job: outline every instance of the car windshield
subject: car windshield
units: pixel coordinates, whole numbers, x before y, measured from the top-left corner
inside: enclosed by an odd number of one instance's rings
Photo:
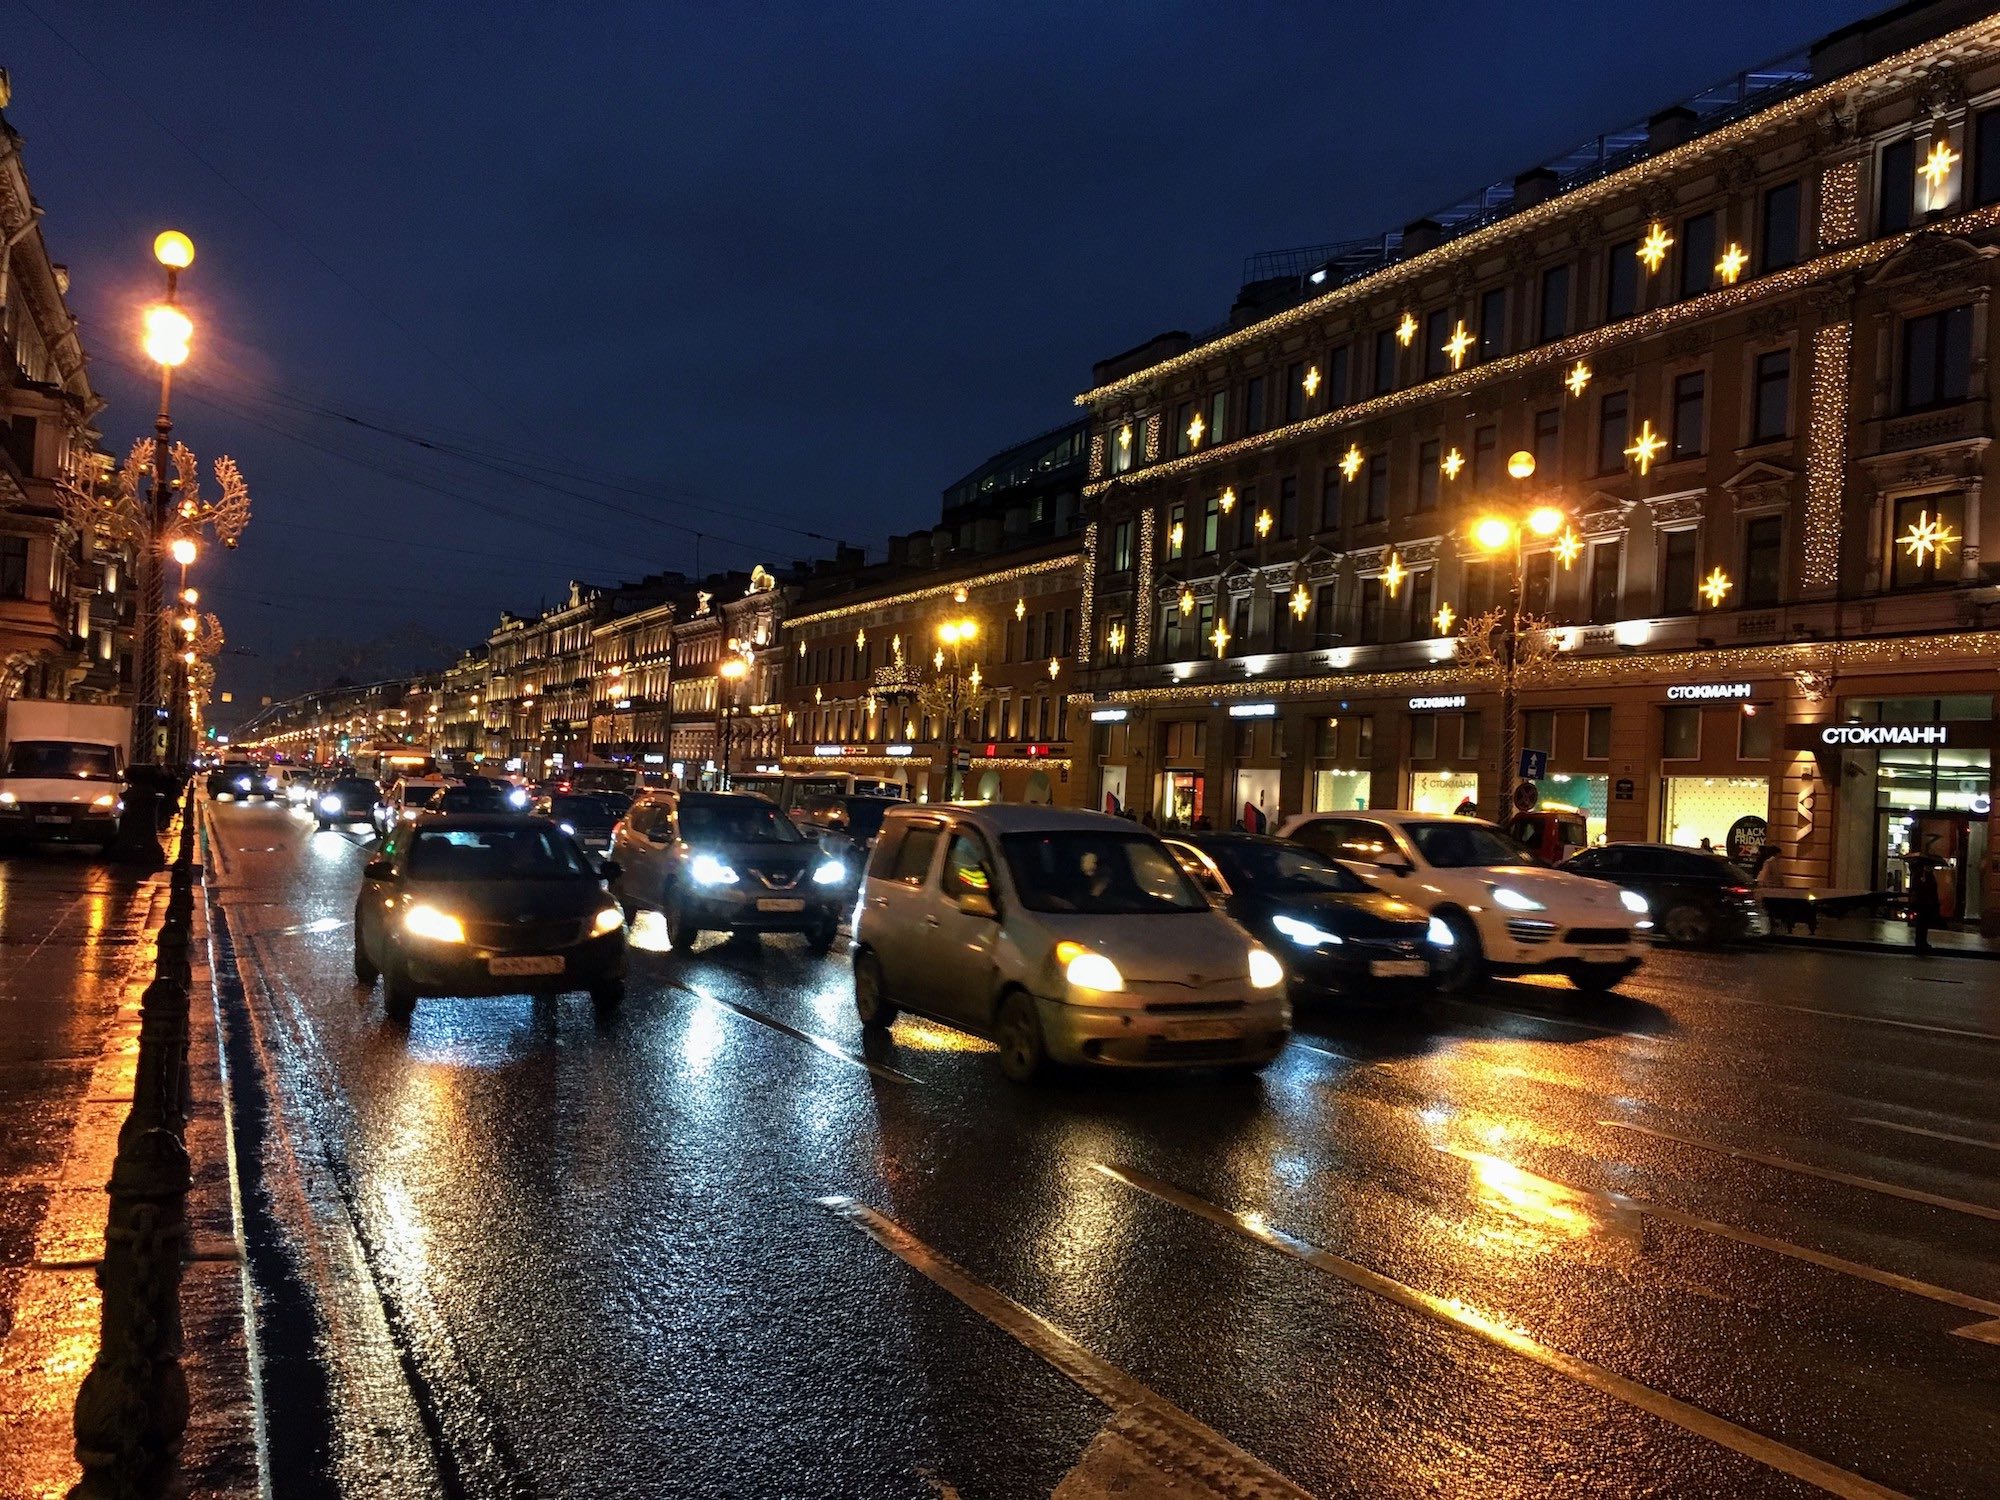
[[[1304,847],[1256,843],[1213,847],[1207,851],[1233,887],[1255,890],[1304,894],[1318,892],[1360,893],[1373,889],[1358,877]]]
[[[453,882],[560,879],[591,875],[591,869],[572,841],[556,829],[533,823],[480,828],[420,829],[412,839],[405,874],[414,881]]]
[[[116,755],[112,747],[59,742],[24,741],[14,744],[9,751],[6,774],[14,777],[62,779],[113,780],[118,774]]]
[[[421,806],[427,804],[446,788],[433,785],[406,785],[403,790],[403,799],[406,806]]]
[[[1001,842],[1018,897],[1030,910],[1098,915],[1209,911],[1209,903],[1157,841],[1142,835],[1078,830],[1006,834]]]
[[[431,804],[440,811],[504,810],[508,805],[507,788],[498,783],[478,782],[445,789]]]
[[[1497,830],[1477,822],[1406,822],[1404,830],[1428,865],[1439,868],[1457,868],[1534,865],[1542,863]]]
[[[727,843],[803,843],[804,837],[777,807],[761,798],[683,798],[679,808],[681,838],[688,843],[714,842]]]

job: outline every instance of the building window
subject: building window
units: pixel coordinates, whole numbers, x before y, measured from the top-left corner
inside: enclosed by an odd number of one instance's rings
[[[1235,651],[1242,652],[1252,648],[1251,632],[1252,628],[1251,609],[1251,599],[1248,593],[1237,597],[1233,602],[1231,620],[1231,645]]]
[[[1197,407],[1192,403],[1183,401],[1176,407],[1173,449],[1176,456],[1183,456],[1189,453],[1193,447],[1192,426]]]
[[[1236,509],[1237,527],[1237,546],[1243,548],[1255,547],[1261,539],[1256,531],[1256,523],[1260,509],[1257,490],[1253,487],[1246,487]]]
[[[1368,577],[1361,580],[1359,616],[1359,642],[1365,645],[1381,643],[1383,637],[1384,593],[1382,580],[1378,577]]]
[[[1319,530],[1332,531],[1341,524],[1341,494],[1345,479],[1337,465],[1330,465],[1323,470],[1319,520]]]
[[[1679,375],[1673,382],[1671,457],[1677,459],[1699,456],[1704,450],[1705,373],[1696,371]]]
[[[1298,507],[1298,481],[1296,476],[1288,476],[1281,479],[1276,518],[1276,535],[1281,539],[1291,539],[1297,535]]]
[[[1110,452],[1110,471],[1115,474],[1129,471],[1142,442],[1143,420],[1127,420],[1108,433],[1108,444]]]
[[[1598,436],[1596,460],[1598,474],[1611,474],[1621,472],[1626,464],[1625,450],[1628,444],[1629,410],[1629,395],[1624,391],[1606,393],[1599,402]]]
[[[1690,217],[1682,223],[1679,247],[1678,294],[1682,300],[1707,292],[1712,283],[1717,256],[1717,220],[1713,211]]]
[[[1689,760],[1700,758],[1701,707],[1689,705],[1678,705],[1663,709],[1662,759]]]
[[[1406,638],[1419,639],[1428,638],[1434,633],[1432,619],[1435,609],[1435,571],[1426,567],[1411,574],[1407,584],[1408,590],[1409,629],[1404,633]]]
[[[1169,561],[1177,561],[1183,558],[1186,548],[1186,505],[1176,503],[1167,511],[1166,554]]]
[[[1114,525],[1111,565],[1111,571],[1115,573],[1128,572],[1132,566],[1132,546],[1133,528],[1131,520],[1123,520]]]
[[[1211,496],[1205,501],[1202,525],[1201,551],[1204,556],[1217,553],[1220,537],[1220,496]]]
[[[1752,443],[1759,443],[1783,439],[1789,435],[1790,413],[1791,350],[1779,349],[1759,355],[1755,362],[1753,384]]]
[[[1348,345],[1342,345],[1329,351],[1324,371],[1322,388],[1324,409],[1333,409],[1346,401],[1350,387],[1350,353]]]
[[[1289,424],[1302,420],[1305,406],[1304,367],[1302,362],[1294,362],[1287,366],[1285,377],[1284,420]]]
[[[1460,715],[1460,757],[1466,760],[1475,760],[1482,752],[1482,717],[1479,711],[1468,711]]]
[[[1972,190],[1974,205],[1983,205],[2000,200],[2000,107],[1981,111],[1976,118],[1973,132],[1974,152]]]
[[[1762,201],[1759,268],[1767,272],[1795,264],[1800,257],[1800,224],[1801,190],[1799,182],[1794,181],[1774,186],[1765,192]]]
[[[1571,269],[1566,263],[1545,269],[1541,276],[1538,321],[1538,341],[1545,343],[1560,338],[1568,332]]]
[[[1741,603],[1748,608],[1775,608],[1782,600],[1782,580],[1783,521],[1780,516],[1769,515],[1752,518],[1744,529],[1743,581]]]
[[[1372,380],[1372,393],[1377,395],[1389,393],[1395,389],[1398,345],[1393,329],[1379,330],[1375,335]]]
[[[1891,584],[1896,588],[1920,586],[1952,579],[1960,574],[1960,554],[1964,532],[1964,497],[1957,493],[1935,493],[1899,499],[1895,505],[1891,545],[1893,554]],[[1951,542],[1921,547],[1906,544],[1905,539],[1928,535],[1937,543],[1948,534]]]
[[[1262,432],[1266,424],[1265,379],[1261,376],[1253,376],[1246,381],[1243,393],[1242,427],[1246,435]],[[1223,414],[1219,409],[1215,416],[1212,441],[1219,440],[1223,427]],[[1218,393],[1218,403],[1222,393]]]
[[[21,536],[0,536],[0,598],[23,599],[27,596],[29,539]]]
[[[1476,490],[1483,491],[1497,482],[1499,475],[1499,442],[1497,425],[1487,424],[1476,428],[1474,435],[1472,461],[1472,479]]]
[[[1370,457],[1367,463],[1363,518],[1365,522],[1380,522],[1387,518],[1389,482],[1389,455],[1379,453]]]
[[[1441,478],[1442,446],[1440,439],[1425,440],[1419,448],[1415,509],[1420,512],[1434,509],[1439,502]]]
[[[1357,721],[1357,757],[1365,762],[1373,758],[1374,715],[1360,715]]]
[[[1748,761],[1768,761],[1773,753],[1774,739],[1774,715],[1747,711],[1754,706],[1746,705],[1746,711],[1738,715],[1738,759]]]
[[[1536,472],[1547,481],[1555,480],[1560,468],[1560,408],[1549,408],[1537,412],[1534,417],[1532,449],[1536,462]]]
[[[1524,607],[1532,614],[1548,618],[1552,613],[1553,604],[1555,560],[1552,551],[1542,550],[1527,555],[1523,560],[1522,578]]]
[[[1612,246],[1607,253],[1604,308],[1604,322],[1611,323],[1631,317],[1637,311],[1639,266],[1636,240],[1626,240]]]
[[[1411,716],[1411,757],[1415,760],[1431,760],[1437,757],[1437,713],[1419,713]]]
[[[1665,531],[1660,535],[1661,553],[1659,614],[1691,614],[1695,611],[1698,579],[1698,531],[1690,527]]]
[[[1541,750],[1546,755],[1553,756],[1555,735],[1555,714],[1553,710],[1530,710],[1523,714],[1523,748]]]
[[[1422,370],[1426,379],[1443,375],[1449,367],[1449,356],[1444,347],[1451,335],[1450,309],[1439,308],[1431,311],[1425,317],[1422,337],[1424,341]]]
[[[1508,346],[1507,329],[1507,294],[1504,286],[1487,289],[1481,296],[1480,305],[1477,354],[1480,361],[1490,360],[1506,352]]]
[[[1612,710],[1606,706],[1586,709],[1585,759],[1601,760],[1610,758],[1611,749]]]
[[[1590,591],[1590,622],[1594,624],[1612,624],[1619,619],[1619,592],[1622,561],[1622,540],[1615,539],[1596,543],[1590,549],[1589,587]]]
[[[1878,187],[1879,195],[1878,232],[1884,234],[1899,232],[1911,227],[1914,215],[1916,175],[1916,149],[1914,139],[1905,139],[1883,148],[1878,159]]]
[[[1336,612],[1337,598],[1335,585],[1329,582],[1320,586],[1313,595],[1313,645],[1322,647],[1330,645],[1336,636]]]
[[[1496,563],[1490,559],[1467,560],[1463,567],[1462,584],[1464,593],[1463,615],[1468,618],[1483,614],[1496,605]]]
[[[1971,307],[1962,306],[1906,320],[1903,341],[1902,411],[1917,411],[1966,400],[1968,394],[1971,356]]]

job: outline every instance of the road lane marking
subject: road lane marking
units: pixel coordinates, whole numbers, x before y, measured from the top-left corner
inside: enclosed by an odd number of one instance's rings
[[[1167,1184],[1098,1161],[1091,1167],[1109,1179],[1346,1282],[1366,1292],[1507,1349],[1583,1385],[1832,1494],[1863,1500],[1903,1500],[1898,1492],[1621,1375],[1605,1367],[1546,1345],[1524,1331],[1462,1303],[1417,1289],[1273,1227],[1259,1214],[1233,1212]]]
[[[1896,1184],[1678,1134],[1630,1122],[1600,1119],[1594,1123],[1602,1127],[1629,1131],[1743,1160],[1990,1220],[2000,1221],[2000,1208],[1960,1200]]]
[[[900,1260],[1014,1339],[1117,1414],[1121,1434],[1167,1471],[1195,1478],[1212,1493],[1248,1500],[1313,1500],[1309,1493],[1251,1454],[1151,1390],[1122,1369],[1096,1356],[1045,1318],[981,1282],[882,1213],[845,1195],[818,1198],[819,1203],[862,1231]]]
[[[2000,1043],[2000,1033],[1914,1022],[1890,1018],[1768,1001],[1737,999],[1725,999],[1724,1004],[1792,1012],[1849,1021],[1886,1026],[1926,1033]]]
[[[678,979],[672,979],[670,985],[703,1000],[726,1009],[746,1019],[804,1043],[847,1065],[862,1069],[876,1076],[911,1084],[921,1084],[921,1080],[886,1065],[877,1063],[847,1050],[830,1040],[796,1028],[762,1012],[715,995]]]
[[[1992,1140],[1952,1133],[1937,1131],[1869,1116],[1850,1116],[1852,1123],[1864,1124],[1952,1143],[1967,1145],[2000,1152],[2000,1140]]]
[[[1290,1043],[1290,1047],[1325,1057],[1343,1063],[1361,1065],[1360,1060],[1318,1044],[1301,1040],[1295,1033]]]

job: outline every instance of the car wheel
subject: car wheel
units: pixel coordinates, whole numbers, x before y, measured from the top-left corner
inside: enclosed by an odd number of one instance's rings
[[[1442,956],[1437,971],[1437,988],[1445,994],[1462,994],[1476,988],[1484,978],[1485,966],[1482,947],[1476,927],[1465,914],[1454,910],[1439,914],[1454,939]]]
[[[669,896],[663,909],[663,918],[670,950],[677,954],[685,953],[699,936],[699,929],[692,926],[690,916],[682,900],[677,896]]]
[[[829,917],[807,933],[808,946],[814,954],[823,955],[829,953],[837,940],[838,930],[837,918]]]
[[[1572,981],[1578,990],[1593,995],[1602,995],[1611,991],[1627,974],[1621,969],[1610,966],[1593,966],[1572,971]]]
[[[406,1022],[412,1017],[417,998],[413,989],[408,986],[407,982],[392,973],[388,976],[384,996],[385,1013],[391,1021]]]
[[[996,1030],[1002,1072],[1012,1083],[1025,1084],[1035,1081],[1047,1071],[1048,1061],[1035,1001],[1025,991],[1013,990],[1003,1001]]]
[[[612,981],[592,987],[589,992],[593,1006],[600,1012],[609,1012],[617,1009],[624,999],[625,987],[622,981]]]
[[[856,954],[854,962],[855,1001],[858,1017],[865,1028],[884,1030],[892,1026],[899,1014],[898,1009],[888,995],[879,961],[873,953],[865,950]]]
[[[1683,946],[1701,946],[1711,942],[1713,935],[1713,921],[1708,913],[1692,905],[1680,904],[1669,908],[1662,918],[1662,929],[1671,942]]]

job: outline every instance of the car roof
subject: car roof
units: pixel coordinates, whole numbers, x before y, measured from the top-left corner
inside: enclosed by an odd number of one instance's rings
[[[1398,825],[1406,823],[1423,822],[1461,823],[1470,826],[1492,827],[1491,823],[1485,818],[1425,812],[1407,809],[1383,809],[1369,808],[1349,811],[1330,811],[1300,815],[1299,821],[1333,818],[1358,818]]]
[[[913,803],[895,801],[884,820],[950,813],[997,833],[1069,831],[1114,831],[1147,835],[1150,831],[1129,820],[1094,811],[1056,808],[1050,806],[976,801]]]

